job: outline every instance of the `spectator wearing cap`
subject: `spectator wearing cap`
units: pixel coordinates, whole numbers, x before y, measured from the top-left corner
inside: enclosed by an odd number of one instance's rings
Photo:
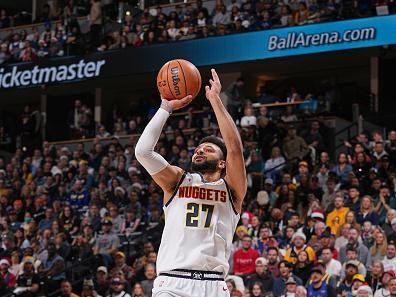
[[[391,270],[396,271],[396,244],[394,241],[390,241],[387,246],[386,250],[386,254],[382,261],[384,268],[385,271]]]
[[[319,248],[316,253],[317,257],[320,257],[323,249],[326,248],[330,248],[332,252],[333,258],[336,259],[338,258],[338,252],[334,247],[334,239],[332,235],[329,230],[326,230],[320,235],[319,240]]]
[[[95,277],[94,280],[94,286],[99,295],[104,296],[106,295],[109,290],[110,286],[109,278],[108,273],[108,269],[104,266],[99,266],[96,271]]]
[[[347,212],[348,214],[349,209],[348,207],[344,207],[344,200],[342,196],[338,195],[334,198],[334,209],[327,215],[326,220],[326,225],[331,228],[330,229],[332,234],[334,235],[338,234],[339,228],[345,223],[345,219]]]
[[[295,296],[295,295],[297,288],[297,283],[293,276],[290,276],[285,283],[285,292],[280,296],[283,297]]]
[[[339,259],[338,259],[341,263],[345,263],[347,261],[347,257],[346,253],[349,246],[351,246],[355,248],[358,254],[358,259],[364,266],[368,267],[371,263],[371,256],[366,246],[362,244],[359,242],[360,232],[355,228],[351,228],[348,233],[348,244],[340,248],[339,257]]]
[[[0,281],[2,281],[4,285],[5,286],[10,289],[14,288],[16,283],[16,276],[10,272],[9,267],[10,269],[10,264],[8,260],[7,259],[4,259],[0,260]]]
[[[320,258],[325,266],[326,272],[330,275],[336,277],[337,280],[341,277],[342,267],[341,263],[337,260],[333,258],[333,254],[331,249],[332,248],[328,247],[322,249],[321,257]]]
[[[347,262],[343,264],[343,268],[341,274],[341,278],[344,278],[347,264],[349,263],[355,265],[358,269],[358,273],[363,275],[366,278],[367,270],[364,264],[358,260],[358,254],[356,248],[352,245],[348,244],[346,251],[347,258]]]
[[[259,253],[251,247],[252,245],[252,238],[248,235],[244,235],[242,239],[242,248],[237,250],[233,256],[233,266],[234,274],[240,276],[244,278],[251,274],[255,272],[255,260],[259,257]]]
[[[241,218],[242,226],[243,226],[248,230],[250,228],[251,228],[250,220],[250,216],[248,212],[244,212],[243,214],[242,212]]]
[[[126,262],[126,256],[122,251],[121,253],[120,251],[116,253],[114,257],[115,268],[116,268],[120,270],[124,273],[124,276],[127,281],[131,282],[135,274],[135,273],[131,266],[129,266]]]
[[[309,178],[310,174],[309,165],[307,161],[303,160],[298,163],[298,171],[293,180],[294,183],[298,185],[301,185],[301,176],[305,176]]]
[[[265,190],[267,194],[269,199],[269,203],[271,207],[274,207],[277,199],[278,198],[278,194],[274,191],[275,187],[275,185],[274,180],[270,178],[266,178],[264,182],[264,192]]]
[[[298,277],[292,273],[292,264],[287,261],[284,260],[278,263],[280,264],[278,265],[280,274],[279,277],[275,278],[274,283],[273,292],[274,296],[281,296],[285,292],[287,280],[291,277],[293,277],[295,281],[296,281],[298,285],[303,285],[302,280]]]
[[[352,295],[355,296],[356,296],[357,292],[356,292],[358,288],[364,284],[365,284],[365,277],[361,274],[357,273],[359,274],[355,274],[352,279],[352,289],[351,287]]]
[[[16,212],[14,208],[12,206],[8,206],[10,207],[7,207],[6,211],[8,214],[9,222],[8,224],[10,231],[15,232],[21,226],[21,222],[18,221],[18,217]]]
[[[131,295],[125,291],[124,290],[125,286],[124,283],[121,278],[117,277],[113,278],[112,277],[110,284],[110,293],[105,296],[108,297],[121,297],[119,296],[126,297],[131,297]]]
[[[390,296],[392,297],[396,296],[396,294],[394,294],[394,296],[391,293],[391,289],[392,291],[391,285],[395,285],[395,282],[392,280],[394,280],[396,276],[394,271],[385,271],[382,276],[381,280],[382,286],[380,289],[375,292],[375,297]],[[396,289],[395,292],[393,293],[396,293]]]
[[[307,288],[308,293],[307,296],[312,297],[336,297],[336,292],[332,286],[328,285],[328,283],[327,282],[323,280],[323,274],[322,269],[318,267],[314,267],[311,271],[310,278],[310,282],[311,282]]]
[[[366,195],[362,197],[360,204],[360,210],[357,214],[356,218],[357,222],[358,223],[362,225],[365,221],[369,221],[374,225],[378,225],[379,223],[379,217],[377,212],[375,212],[372,197],[368,195]]]
[[[359,297],[374,297],[373,292],[372,288],[371,288],[367,285],[361,285],[356,291],[356,296]]]
[[[94,254],[102,256],[102,260],[104,261],[105,266],[109,265],[112,260],[111,255],[116,254],[119,244],[119,237],[112,232],[113,223],[109,218],[105,218],[102,223],[102,228],[103,234],[98,236],[96,240],[95,245],[93,249]]]
[[[93,280],[91,279],[84,279],[82,288],[81,297],[101,297],[97,292],[95,289]]]
[[[261,284],[264,289],[264,291],[269,292],[273,290],[273,286],[274,278],[271,273],[268,269],[268,260],[262,257],[260,257],[255,260],[255,273],[248,276],[246,280],[247,287],[251,290],[252,290],[253,286],[253,284],[257,282],[261,283]]]
[[[40,282],[39,276],[35,272],[34,265],[34,261],[33,257],[26,256],[22,264],[22,272],[18,276],[16,288],[17,292],[16,294],[21,297],[34,297],[39,290]]]
[[[235,251],[236,250],[242,248],[242,241],[244,236],[247,235],[248,235],[248,231],[246,227],[242,225],[241,225],[237,227],[235,232],[236,238],[233,243],[233,247]]]
[[[296,232],[293,236],[291,242],[292,243],[291,247],[286,250],[284,258],[287,261],[293,264],[295,264],[297,261],[298,256],[299,252],[303,250],[307,252],[309,262],[314,262],[316,259],[316,255],[314,250],[309,246],[305,244],[306,242],[306,237],[304,233],[300,232]]]

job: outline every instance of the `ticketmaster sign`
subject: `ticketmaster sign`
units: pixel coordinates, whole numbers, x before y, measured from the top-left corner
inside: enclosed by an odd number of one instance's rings
[[[18,68],[18,65],[13,66],[6,72],[4,68],[0,68],[0,88],[4,89],[16,87],[24,87],[59,82],[63,82],[72,81],[78,79],[83,79],[97,77],[100,75],[102,66],[105,64],[105,60],[101,60],[93,62],[87,62],[82,59],[77,63],[72,63],[68,65],[48,66],[41,67],[37,65],[30,69],[23,70]]]

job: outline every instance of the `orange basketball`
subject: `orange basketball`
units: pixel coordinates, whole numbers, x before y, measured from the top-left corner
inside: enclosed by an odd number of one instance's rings
[[[157,76],[157,86],[160,93],[164,99],[171,100],[178,100],[190,95],[194,98],[198,95],[201,87],[201,76],[199,70],[190,62],[186,60],[180,59],[175,59],[177,60],[172,60],[163,65],[159,72]]]

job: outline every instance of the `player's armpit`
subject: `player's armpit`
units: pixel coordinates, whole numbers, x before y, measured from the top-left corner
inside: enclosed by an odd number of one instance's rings
[[[169,165],[164,168],[164,169],[157,173],[151,176],[154,180],[162,189],[164,191],[164,204],[168,201],[165,201],[165,200],[169,198],[175,189],[184,172],[182,168],[175,166]]]

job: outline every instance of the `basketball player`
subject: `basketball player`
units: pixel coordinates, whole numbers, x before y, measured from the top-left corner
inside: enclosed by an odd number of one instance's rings
[[[157,270],[158,276],[154,283],[153,297],[222,297],[230,294],[224,281],[229,269],[228,260],[230,254],[233,236],[239,219],[243,200],[246,193],[247,183],[244,160],[242,152],[242,144],[238,131],[233,120],[220,100],[221,83],[216,72],[213,68],[209,86],[205,87],[206,95],[215,113],[223,140],[219,138],[211,136],[203,138],[192,156],[192,165],[191,172],[186,172],[176,166],[172,166],[160,155],[153,151],[167,119],[172,111],[185,107],[191,102],[192,98],[188,96],[180,100],[167,101],[163,99],[161,106],[145,129],[136,146],[135,154],[137,158],[164,192],[165,227],[163,233],[157,260]]]

